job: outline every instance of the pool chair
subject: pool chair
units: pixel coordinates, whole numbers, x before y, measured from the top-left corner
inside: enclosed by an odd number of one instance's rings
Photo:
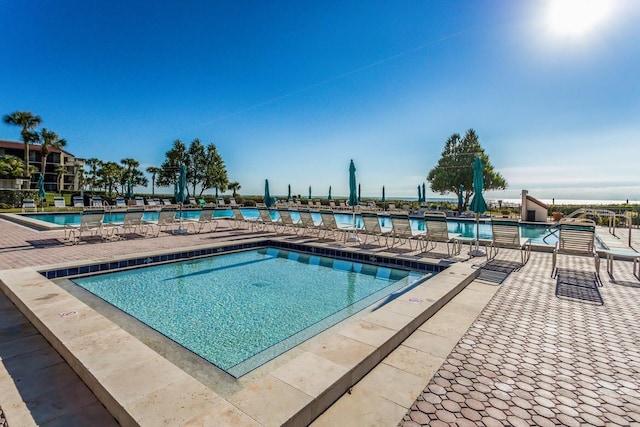
[[[269,209],[265,208],[258,208],[258,212],[260,216],[258,221],[256,222],[256,226],[260,227],[265,232],[270,225],[272,228],[273,232],[276,232],[276,225],[280,225],[281,219],[279,218],[274,220],[271,216]]]
[[[366,244],[370,236],[375,240],[374,241],[381,245],[381,237],[385,237],[385,246],[387,246],[388,237],[390,236],[391,228],[384,230],[381,226],[380,220],[378,214],[367,212],[363,212],[361,215],[363,226],[363,228],[359,229],[358,233],[365,236],[360,243],[362,245]]]
[[[162,205],[165,206],[171,206],[172,204],[171,200],[167,198],[163,198],[162,201]]]
[[[159,204],[159,202],[155,199],[149,198],[146,200],[147,206],[158,206]]]
[[[65,209],[67,208],[64,197],[59,196],[55,196],[57,197],[54,197],[54,207],[57,209]]]
[[[72,203],[74,208],[84,208],[84,201],[83,197],[79,196],[73,196],[72,199]]]
[[[500,248],[515,249],[520,250],[521,256],[521,266],[525,265],[530,256],[531,246],[530,239],[520,237],[520,226],[519,221],[515,220],[497,219],[492,218],[491,222],[492,234],[492,240],[487,246],[486,256],[488,261],[495,258]]]
[[[225,203],[224,198],[218,198],[217,201],[217,206],[220,207],[226,207],[227,205]]]
[[[179,225],[179,219],[176,218],[176,214],[177,210],[175,207],[163,207],[158,213],[158,220],[149,220],[143,221],[143,224],[148,227],[156,227],[155,237],[158,237],[161,231],[168,231],[174,227],[175,225]]]
[[[324,238],[327,238],[330,233],[332,235],[334,240],[339,240],[335,238],[341,233],[342,235],[342,241],[346,243],[347,236],[349,231],[355,231],[355,227],[351,224],[339,224],[336,222],[335,215],[333,211],[322,210],[320,213],[322,220],[319,226],[320,228],[320,232],[324,232]]]
[[[115,202],[115,207],[118,208],[126,208],[127,206],[126,202],[124,198],[125,197],[116,197]]]
[[[232,216],[225,217],[229,222],[230,227],[233,229],[238,229],[243,228],[245,224],[248,224],[243,214],[239,208],[232,208]]]
[[[416,250],[419,244],[418,239],[422,239],[425,232],[423,231],[416,231],[412,230],[408,215],[400,215],[394,214],[390,216],[392,225],[391,236],[391,244],[386,245],[390,248],[394,247],[396,244],[400,244],[404,241],[408,245],[410,250],[414,250],[411,244],[413,240],[416,241]]]
[[[302,226],[301,222],[299,221],[294,222],[288,209],[286,208],[278,209],[280,217],[281,234],[283,234],[288,230],[297,235],[300,230],[301,230]]]
[[[139,234],[147,234],[147,227],[143,220],[144,210],[145,209],[135,208],[127,211],[122,222],[112,222],[103,224],[106,237],[111,237],[117,235],[119,238],[126,234],[136,234],[136,229]]]
[[[234,207],[241,207],[244,205],[237,203],[235,198],[233,197],[231,197],[229,202],[229,206]]]
[[[105,237],[103,233],[103,227],[104,209],[87,209],[82,212],[80,225],[66,224],[64,228],[65,235],[64,240],[75,244],[79,243],[83,235],[87,235],[101,238],[103,240]]]
[[[303,235],[310,233],[315,234],[316,237],[319,237],[320,230],[320,224],[316,225],[311,214],[309,210],[302,209],[298,211],[300,218],[301,228]]]
[[[29,210],[33,210],[33,212],[37,212],[37,206],[34,200],[35,199],[23,199],[22,204],[22,212],[25,212]]]
[[[435,249],[437,242],[445,243],[447,247],[448,256],[460,254],[461,248],[461,244],[459,240],[455,240],[460,234],[449,233],[446,215],[442,213],[428,213],[424,215],[425,225],[425,233],[423,237],[423,250],[426,252]]]
[[[183,224],[188,232],[190,227],[194,227],[193,228],[194,233],[201,233],[204,227],[208,226],[210,231],[213,232],[217,229],[217,221],[213,218],[214,213],[214,209],[204,207],[200,212],[200,216],[196,219],[183,219]]]
[[[134,198],[134,205],[137,206],[143,206],[145,205],[144,200],[143,198],[138,196]]]
[[[552,263],[552,277],[556,277],[558,273],[557,262],[558,255],[566,254],[567,255],[593,257],[594,261],[596,283],[601,285],[600,274],[599,276],[600,259],[596,251],[595,244],[595,224],[594,220],[567,218],[559,220],[558,225],[559,232],[556,246],[553,252]]]
[[[91,197],[90,202],[90,207],[93,208],[104,208],[104,206],[105,206],[101,197],[96,197]]]

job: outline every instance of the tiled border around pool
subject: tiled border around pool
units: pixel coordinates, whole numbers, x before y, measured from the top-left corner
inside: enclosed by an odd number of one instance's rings
[[[327,408],[464,287],[477,275],[478,271],[465,264],[453,264],[445,271],[363,317],[338,329],[321,343],[309,347],[302,353],[225,399],[203,385],[42,275],[37,269],[29,268],[0,271],[0,284],[4,291],[87,384],[122,425],[167,424],[178,425],[187,423],[229,425],[307,425]],[[385,261],[396,265],[415,262],[408,257],[382,257]],[[343,252],[352,259],[375,254],[326,248],[322,250]],[[72,270],[81,267],[77,264],[60,267],[49,267],[46,271]],[[262,239],[250,243],[263,245],[275,241]],[[310,252],[319,253],[319,245],[309,245]],[[422,268],[437,268],[431,264],[415,263]],[[234,246],[227,243],[205,250]],[[62,311],[75,313],[70,316],[60,316]],[[196,254],[198,249],[179,252]],[[151,258],[168,254],[153,253]]]

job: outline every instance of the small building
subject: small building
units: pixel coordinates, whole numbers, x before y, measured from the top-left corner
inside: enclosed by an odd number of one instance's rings
[[[521,220],[529,222],[547,222],[548,218],[548,211],[549,207],[548,205],[533,197],[528,195],[528,190],[522,190],[521,215]]]
[[[72,154],[64,150],[53,147],[49,147],[49,154],[47,158],[46,169],[44,172],[44,181],[45,191],[58,192],[64,190],[75,191],[79,191],[81,186],[81,173],[84,168],[85,159],[77,158]],[[37,185],[39,173],[32,174],[30,184],[27,178],[12,178],[7,181],[7,179],[2,179],[2,188],[19,189],[36,189]],[[24,142],[0,140],[0,155],[11,155],[19,158],[24,162]],[[41,145],[30,144],[29,149],[29,163],[41,172],[42,166]]]

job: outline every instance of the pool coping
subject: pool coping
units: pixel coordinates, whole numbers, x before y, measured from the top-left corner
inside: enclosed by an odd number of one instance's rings
[[[307,425],[327,408],[477,276],[479,270],[462,263],[450,264],[446,270],[372,312],[338,330],[321,344],[314,346],[226,399],[220,396],[42,275],[42,271],[74,268],[91,263],[118,262],[124,257],[104,259],[0,271],[0,286],[13,302],[62,356],[122,425],[199,422],[214,421],[218,424],[247,425]],[[381,253],[345,248],[339,251],[366,256],[380,257]],[[244,241],[248,243],[281,241],[277,239],[258,238]],[[175,251],[146,252],[145,257],[161,256]],[[309,242],[305,247],[326,250],[328,246]],[[206,246],[213,249],[230,246],[228,241]],[[388,254],[394,259],[411,262],[411,257]],[[199,247],[185,248],[181,252],[203,250]]]

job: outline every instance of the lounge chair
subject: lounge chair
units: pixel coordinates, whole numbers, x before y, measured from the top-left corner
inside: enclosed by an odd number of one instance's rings
[[[116,197],[115,202],[115,207],[118,208],[126,208],[127,206],[126,202],[124,198],[125,197]]]
[[[91,197],[90,202],[90,206],[93,208],[104,208],[105,206],[101,197],[96,197],[98,196],[94,197]]]
[[[144,210],[139,208],[135,208],[127,211],[122,222],[107,223],[103,225],[108,232],[106,236],[111,237],[117,233],[119,237],[126,234],[135,234],[137,229],[140,234],[147,234],[146,224],[143,220]]]
[[[446,215],[443,213],[427,213],[425,216],[425,234],[423,237],[424,246],[423,248],[425,252],[432,250],[436,247],[436,242],[442,242],[446,244],[449,257],[453,254],[459,254],[461,250],[461,242],[455,238],[459,236],[459,234],[449,233],[448,228]],[[487,256],[489,253],[487,250]]]
[[[301,221],[294,222],[289,211],[287,208],[282,208],[278,210],[280,216],[280,220],[281,218],[280,224],[282,227],[282,235],[289,228],[296,236],[301,229],[302,227]]]
[[[146,202],[147,204],[147,206],[158,206],[159,204],[157,200],[158,199],[154,199],[148,198]]]
[[[359,234],[363,234],[365,236],[364,240],[359,244],[365,245],[370,235],[373,237],[375,242],[380,243],[381,236],[385,238],[385,246],[387,246],[388,238],[390,234],[392,229],[383,230],[380,223],[379,216],[374,213],[369,213],[363,212],[361,215],[363,226],[363,228],[359,230]]]
[[[313,219],[309,210],[299,210],[298,212],[300,217],[300,221],[302,229],[303,234],[307,234],[307,231],[312,232],[318,237],[321,229],[319,224],[315,224]]]
[[[274,220],[271,215],[269,209],[265,208],[258,208],[258,210],[260,217],[256,224],[262,224],[262,230],[266,230],[270,225],[275,233],[276,231],[276,226],[280,224],[281,219],[279,218]]]
[[[234,229],[238,229],[243,227],[243,225],[248,223],[245,218],[243,214],[239,208],[234,207],[233,209],[232,207],[232,216],[228,217],[225,217],[229,222],[230,227]]]
[[[596,223],[592,220],[567,218],[559,220],[558,225],[559,230],[558,241],[553,252],[552,263],[552,277],[556,277],[558,273],[557,262],[557,255],[565,254],[569,255],[594,257],[596,283],[601,284],[599,272],[600,260],[595,248],[595,229]]]
[[[143,206],[145,205],[144,200],[143,198],[138,196],[134,198],[134,205],[137,206]]]
[[[196,207],[199,205],[194,197],[189,197],[188,200],[188,204],[194,207]]]
[[[73,207],[78,208],[84,208],[84,201],[83,197],[79,196],[74,196],[73,195],[72,200]]]
[[[226,207],[227,205],[225,203],[224,198],[221,197],[217,199],[217,206],[220,207]]]
[[[64,228],[65,234],[64,240],[74,243],[79,243],[82,237],[83,233],[87,233],[91,236],[100,237],[101,239],[105,238],[103,234],[103,227],[104,209],[88,209],[83,211],[81,217],[81,221],[79,225],[66,224]]]
[[[64,197],[59,196],[55,196],[57,197],[54,197],[54,208],[59,209],[65,209],[67,208],[66,203]]]
[[[324,237],[326,238],[330,232],[335,239],[337,233],[343,233],[343,241],[346,242],[347,236],[349,231],[355,231],[355,227],[352,225],[348,225],[338,224],[335,219],[335,215],[333,211],[322,210],[320,213],[322,220],[319,227],[321,232],[324,231]]]
[[[179,223],[179,221],[176,217],[176,207],[163,207],[158,213],[158,220],[152,220],[144,221],[145,226],[157,227],[157,231],[155,235],[157,237],[163,229],[167,231],[172,227]]]
[[[242,207],[243,205],[236,202],[235,198],[231,197],[229,202],[229,206],[234,207]]]
[[[391,244],[387,246],[391,248],[397,243],[402,243],[403,239],[408,245],[410,250],[413,250],[411,243],[412,241],[416,240],[416,250],[419,243],[416,239],[421,239],[425,232],[423,231],[414,231],[411,227],[410,221],[408,215],[398,215],[394,214],[390,216],[392,225],[391,238]]]
[[[214,212],[214,208],[203,208],[200,212],[199,219],[184,219],[182,222],[188,232],[189,227],[193,226],[194,233],[200,233],[205,226],[209,226],[210,231],[213,232],[217,229],[217,221],[213,218]]]
[[[163,198],[162,201],[162,205],[165,206],[171,206],[172,204],[171,200],[167,198]]]
[[[530,239],[520,237],[520,230],[519,221],[515,220],[499,219],[491,219],[492,235],[492,239],[490,243],[487,247],[486,255],[488,261],[495,258],[498,253],[499,248],[519,249],[521,254],[521,264],[524,266],[530,257],[531,245]]]
[[[34,200],[35,199],[23,199],[22,204],[22,212],[26,212],[28,210],[33,210],[33,212],[37,212],[37,206]]]

